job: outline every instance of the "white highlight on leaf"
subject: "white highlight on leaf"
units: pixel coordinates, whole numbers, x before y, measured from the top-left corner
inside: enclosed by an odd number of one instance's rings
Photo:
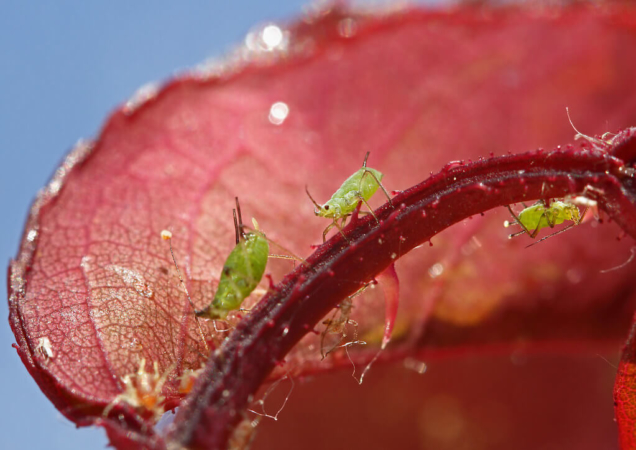
[[[112,265],[105,266],[105,268],[114,272],[121,277],[124,283],[132,288],[141,295],[147,298],[150,298],[155,294],[148,285],[142,275],[135,271],[122,266]]]
[[[270,122],[275,125],[282,125],[288,116],[289,114],[289,108],[287,104],[283,102],[277,102],[271,105],[268,118]]]
[[[126,103],[123,108],[123,112],[128,115],[133,113],[141,106],[150,100],[156,97],[160,88],[159,83],[151,82],[144,85],[137,89],[137,90]]]

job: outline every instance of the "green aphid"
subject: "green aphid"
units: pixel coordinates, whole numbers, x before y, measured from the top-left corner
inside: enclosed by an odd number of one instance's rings
[[[237,209],[234,210],[234,220],[236,235],[236,245],[225,261],[218,286],[213,300],[210,305],[203,309],[195,312],[197,316],[212,319],[225,319],[230,311],[239,309],[244,299],[248,297],[261,281],[267,264],[269,252],[269,245],[268,240],[263,233],[259,231],[257,222],[253,219],[255,230],[251,232],[245,232],[239,205],[236,198]]]
[[[543,199],[528,207],[521,211],[518,216],[513,212],[509,205],[508,208],[515,220],[514,224],[518,225],[522,227],[522,231],[510,235],[509,239],[525,233],[534,239],[540,230],[548,227],[552,228],[567,221],[572,221],[573,223],[562,229],[543,238],[535,243],[535,244],[580,224],[587,210],[587,208],[581,213],[576,205],[566,201],[551,201],[548,206]],[[504,226],[510,226],[510,223],[505,222]]]
[[[333,222],[323,231],[323,243],[326,239],[327,232],[333,227],[336,226],[344,237],[342,230],[347,218],[356,208],[359,202],[363,202],[377,221],[376,217],[368,203],[368,201],[380,187],[382,189],[391,204],[392,204],[391,198],[381,182],[384,175],[376,169],[368,168],[366,165],[369,154],[367,151],[362,167],[347,179],[341,186],[323,206],[319,204],[313,199],[306,186],[306,191],[309,197],[315,206],[314,214],[318,216],[333,219]],[[341,218],[341,224],[337,223]]]

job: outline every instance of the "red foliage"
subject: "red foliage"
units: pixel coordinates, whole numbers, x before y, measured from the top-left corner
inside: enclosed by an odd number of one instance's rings
[[[604,10],[580,7],[556,11],[491,10],[462,8],[451,13],[410,12],[368,17],[334,10],[289,28],[284,51],[250,53],[245,63],[216,74],[213,70],[175,80],[143,105],[115,112],[94,144],[74,151],[33,206],[20,252],[10,269],[11,320],[21,358],[44,392],[68,418],[80,424],[104,421],[119,448],[126,448],[125,437],[136,436],[148,446],[161,447],[147,417],[122,404],[114,405],[111,422],[101,419],[102,412],[124,389],[121,378],[136,371],[142,356],[170,373],[162,391],[170,408],[180,402],[179,378],[185,370],[197,370],[207,357],[187,301],[175,277],[166,243],[159,238],[160,230],[171,229],[176,255],[197,308],[209,303],[224,259],[234,243],[231,215],[233,196],[240,195],[244,216],[254,216],[269,237],[305,257],[328,223],[316,217],[302,187],[307,183],[319,201],[326,199],[344,178],[358,169],[365,151],[371,151],[369,165],[382,171],[387,188],[407,190],[394,198],[397,210],[385,205],[377,211],[382,226],[367,216],[346,230],[358,246],[348,246],[337,236],[309,257],[310,268],[298,268],[248,316],[229,319],[238,328],[225,343],[225,334],[209,330],[209,345],[220,348],[221,357],[212,358],[187,403],[180,411],[170,439],[201,446],[206,441],[222,447],[249,400],[278,361],[286,360],[294,376],[349,364],[343,351],[320,361],[320,337],[311,334],[290,350],[337,302],[399,258],[400,310],[386,358],[477,346],[557,345],[570,342],[614,342],[624,339],[632,308],[634,266],[605,275],[598,272],[626,259],[628,244],[616,241],[616,228],[583,226],[526,251],[527,237],[510,242],[502,226],[506,211],[474,218],[435,238],[433,247],[405,254],[456,221],[510,202],[582,191],[588,183],[605,191],[601,204],[633,237],[623,188],[629,188],[620,161],[600,152],[559,151],[447,166],[440,174],[408,190],[449,161],[570,142],[573,134],[564,112],[569,105],[578,128],[592,134],[636,124],[636,98],[630,91],[636,69],[636,12],[630,8],[609,7]],[[365,362],[378,351],[384,329],[384,298],[372,291],[353,301],[359,334],[372,348],[351,347],[353,361]],[[631,359],[625,357],[621,373],[624,449],[634,428],[629,391]],[[271,105],[281,100],[289,106],[289,115],[279,126],[267,119]],[[271,262],[269,267],[277,281],[291,268],[288,262]],[[619,158],[632,161],[631,147],[623,146]],[[45,338],[50,344],[50,353],[37,350]]]

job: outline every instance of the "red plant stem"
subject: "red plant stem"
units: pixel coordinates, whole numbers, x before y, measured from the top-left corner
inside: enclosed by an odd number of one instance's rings
[[[191,449],[223,449],[253,396],[275,366],[283,360],[288,351],[340,301],[380,273],[397,259],[451,225],[471,216],[493,208],[532,199],[561,197],[585,192],[586,196],[595,200],[627,233],[636,238],[636,189],[633,185],[633,169],[610,153],[598,150],[576,150],[568,149],[548,152],[536,151],[518,155],[496,157],[472,163],[450,163],[439,173],[393,198],[393,208],[387,204],[375,211],[379,224],[371,216],[355,221],[344,232],[350,244],[337,234],[307,259],[308,265],[299,267],[287,277],[254,308],[210,359],[192,391],[182,405],[167,436],[169,448],[180,445]],[[634,152],[623,149],[621,155],[632,159]],[[626,132],[632,142],[635,129]]]

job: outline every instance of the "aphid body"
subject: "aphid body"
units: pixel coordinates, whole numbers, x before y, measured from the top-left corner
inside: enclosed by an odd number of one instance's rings
[[[520,212],[517,219],[519,224],[526,228],[527,231],[531,231],[530,236],[534,238],[540,230],[547,227],[551,228],[567,221],[580,222],[580,213],[578,208],[572,204],[559,201],[552,201],[548,207],[545,202],[539,201]]]
[[[582,214],[576,205],[569,201],[562,201],[554,200],[548,203],[543,200],[539,201],[521,211],[517,217],[509,205],[508,208],[511,214],[515,219],[514,223],[522,227],[522,231],[510,235],[509,239],[525,233],[534,239],[540,230],[547,227],[552,228],[567,221],[572,221],[572,223],[566,227],[541,239],[530,246],[563,232],[581,223],[588,207],[585,207]],[[507,222],[503,225],[507,227],[511,224]]]
[[[262,279],[267,264],[269,252],[269,243],[264,234],[258,230],[258,224],[253,220],[255,228],[254,232],[245,232],[240,216],[240,208],[238,222],[235,214],[236,245],[227,258],[223,267],[218,287],[213,300],[206,308],[196,311],[197,316],[212,319],[225,319],[230,311],[238,309],[245,298],[249,296]]]
[[[341,232],[346,219],[356,208],[359,202],[362,201],[374,216],[373,212],[368,204],[368,200],[374,195],[378,188],[382,188],[390,203],[391,199],[381,182],[384,175],[379,171],[365,166],[370,152],[367,152],[362,167],[357,171],[345,180],[338,190],[332,195],[331,199],[322,205],[318,204],[309,193],[307,189],[307,193],[315,206],[314,214],[318,216],[333,219],[333,223],[327,227],[323,233],[323,242],[326,238],[326,234],[333,226],[337,226]],[[342,224],[338,224],[338,219],[342,219]]]
[[[383,174],[375,169],[363,167],[349,177],[324,205],[315,209],[315,214],[321,217],[339,219],[353,212],[362,198],[366,203],[375,193],[379,187],[378,182],[382,180]],[[364,176],[368,173],[374,176]]]

